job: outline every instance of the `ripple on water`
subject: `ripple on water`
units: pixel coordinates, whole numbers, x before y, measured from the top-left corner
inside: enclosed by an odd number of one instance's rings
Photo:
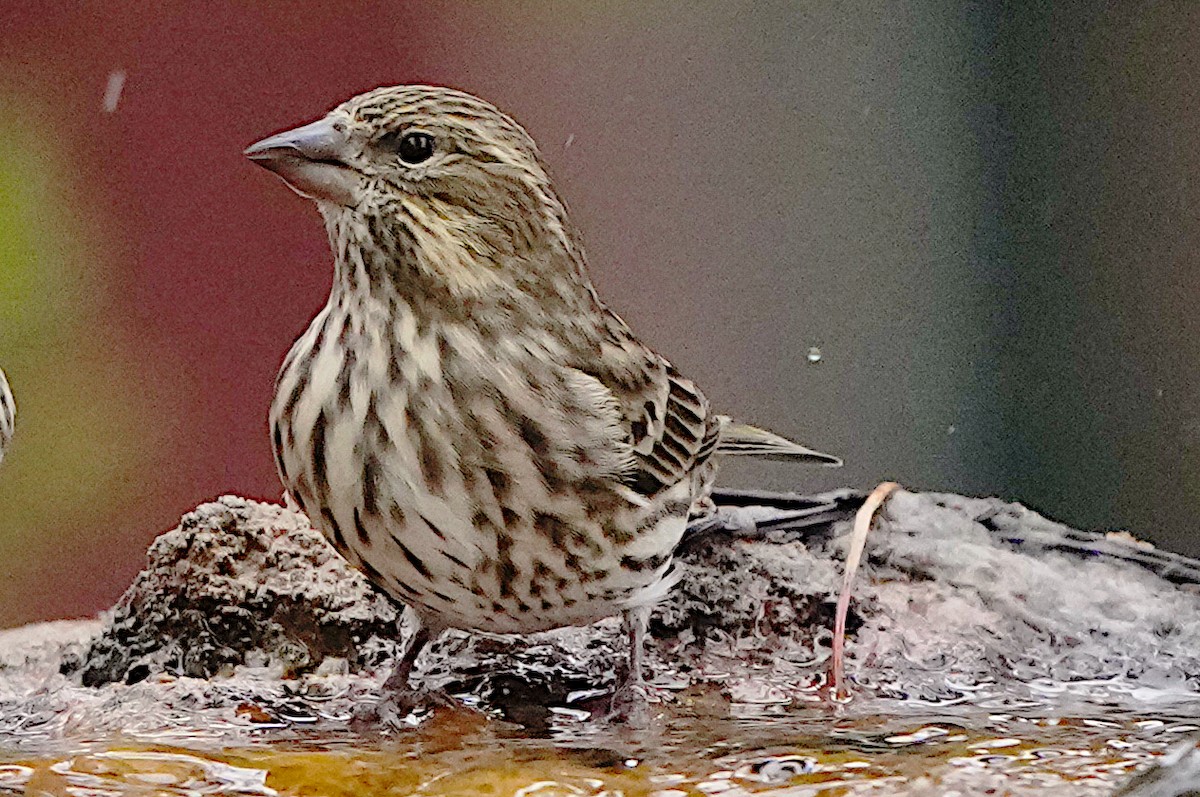
[[[922,704],[886,713],[870,713],[867,706],[809,709],[748,719],[708,711],[703,701],[691,706],[678,703],[650,730],[604,729],[576,720],[566,721],[550,735],[534,738],[513,727],[466,711],[438,713],[413,730],[389,736],[355,734],[343,728],[331,734],[302,709],[286,734],[270,728],[242,747],[230,748],[211,737],[76,742],[72,748],[0,755],[0,793],[123,795],[426,795],[495,794],[527,797],[645,795],[660,797],[847,794],[916,795],[934,789],[998,789],[1013,795],[1042,793],[1050,785],[1057,797],[1102,795],[1200,729],[1186,717],[1142,716],[1126,713],[1055,716],[1044,703],[1038,712],[934,709]]]

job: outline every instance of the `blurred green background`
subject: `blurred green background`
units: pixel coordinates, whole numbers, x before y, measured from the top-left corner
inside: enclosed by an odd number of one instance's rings
[[[194,505],[224,492],[278,498],[264,422],[276,367],[329,290],[330,262],[316,210],[239,156],[258,137],[315,117],[351,94],[382,84],[422,81],[453,85],[488,97],[522,121],[536,137],[589,244],[595,279],[604,295],[644,338],[697,380],[721,408],[846,457],[840,473],[742,464],[726,469],[726,483],[815,490],[895,478],[912,487],[1003,495],[1082,528],[1126,529],[1171,548],[1200,554],[1194,519],[1200,510],[1200,336],[1197,277],[1200,8],[1192,3],[805,2],[801,3],[135,3],[0,4],[0,358],[19,400],[17,444],[0,471],[0,625],[91,613],[112,603],[140,567],[147,543]]]

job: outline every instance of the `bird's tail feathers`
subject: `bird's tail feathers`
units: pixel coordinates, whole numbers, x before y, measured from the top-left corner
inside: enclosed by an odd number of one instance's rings
[[[734,422],[730,419],[723,418],[724,422],[721,429],[716,448],[717,454],[754,456],[777,461],[813,463],[833,467],[839,467],[843,464],[840,458],[811,449],[768,431],[755,426]]]

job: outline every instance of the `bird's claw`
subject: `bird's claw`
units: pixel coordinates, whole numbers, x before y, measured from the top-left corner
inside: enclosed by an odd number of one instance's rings
[[[377,703],[361,705],[355,712],[354,720],[355,724],[390,727],[399,729],[417,726],[437,709],[457,709],[461,706],[453,697],[443,690],[427,690],[405,689],[384,692]]]
[[[654,713],[654,706],[663,703],[668,699],[661,689],[654,688],[639,679],[634,681],[620,685],[611,695],[604,710],[599,715],[600,719],[610,722],[615,722],[637,727],[643,727],[648,724]]]

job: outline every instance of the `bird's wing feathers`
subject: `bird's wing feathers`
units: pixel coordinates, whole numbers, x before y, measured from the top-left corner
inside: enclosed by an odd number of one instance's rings
[[[707,400],[694,384],[667,366],[664,380],[659,383],[657,396],[644,402],[642,406],[642,418],[630,424],[630,437],[636,454],[630,484],[640,493],[652,495],[685,479],[711,456],[718,442],[720,429],[719,418],[711,413]]]
[[[666,360],[640,344],[617,316],[608,312],[607,337],[601,344],[600,355],[587,364],[577,363],[576,368],[599,381],[615,398],[632,453],[632,465],[624,480],[639,493],[650,497],[690,477],[697,469],[702,467],[714,453],[757,456],[776,460],[841,465],[841,459],[813,450],[757,427],[733,422],[729,417],[712,413],[708,400],[692,381],[684,377]]]
[[[621,356],[602,357],[590,366],[579,369],[593,376],[611,391],[620,408],[623,430],[632,449],[632,463],[624,480],[640,494],[651,496],[685,479],[711,456],[718,443],[721,420],[710,411],[709,402],[692,382],[676,372],[669,362],[639,345],[624,346],[624,363]],[[608,368],[597,368],[597,364],[608,364]]]

